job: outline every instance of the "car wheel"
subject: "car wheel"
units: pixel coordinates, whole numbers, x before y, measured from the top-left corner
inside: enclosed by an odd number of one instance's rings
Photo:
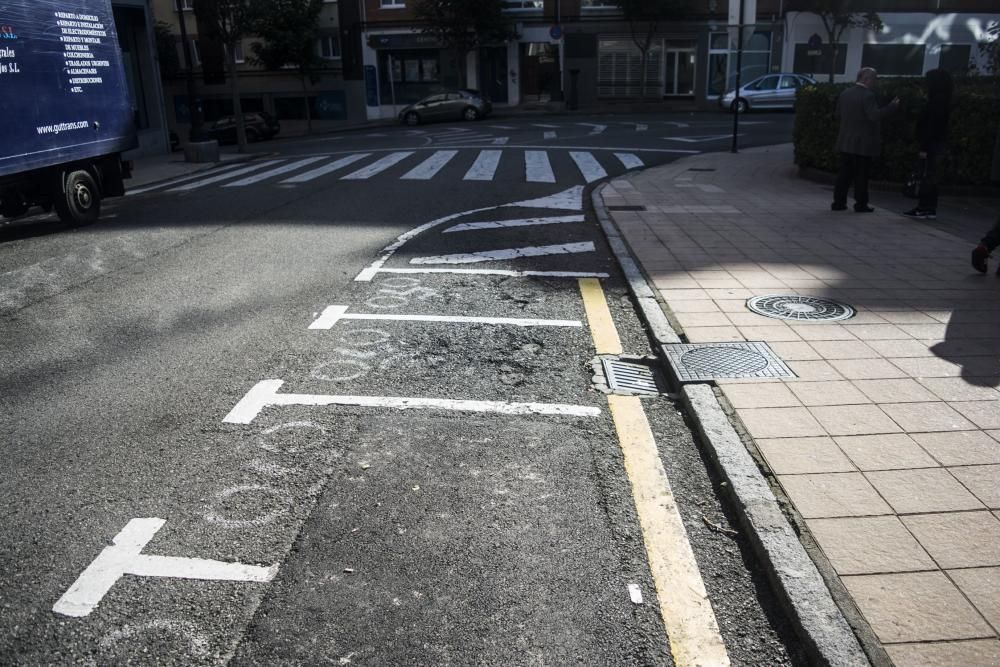
[[[420,120],[419,115],[415,112],[411,111],[404,114],[404,122],[406,125],[415,126],[419,124]]]
[[[480,115],[478,110],[473,107],[467,107],[463,110],[462,117],[463,119],[469,121],[474,121],[478,119]]]
[[[66,173],[60,172],[52,187],[52,199],[54,207],[60,219],[66,224],[73,227],[83,226],[94,222],[99,218],[101,200],[98,186],[94,178],[87,170],[77,170]]]
[[[742,98],[738,98],[738,99],[734,101],[731,107],[732,109],[741,114],[745,113],[749,110],[749,106],[748,101]]]

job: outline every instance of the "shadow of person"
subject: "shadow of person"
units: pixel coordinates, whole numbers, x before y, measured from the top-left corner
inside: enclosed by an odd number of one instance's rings
[[[961,367],[961,378],[973,385],[987,387],[1000,387],[1000,310],[979,308],[968,305],[960,305],[952,311],[946,330],[944,340],[931,346],[930,350],[938,357]],[[978,276],[970,276],[970,280],[980,280]]]

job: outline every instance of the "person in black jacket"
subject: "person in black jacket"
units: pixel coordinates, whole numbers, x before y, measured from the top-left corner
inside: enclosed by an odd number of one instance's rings
[[[932,69],[925,74],[928,92],[927,102],[918,119],[916,137],[920,147],[919,156],[925,166],[925,170],[916,207],[903,213],[909,217],[919,219],[935,219],[938,200],[938,182],[940,177],[941,159],[944,152],[950,113],[952,90],[952,80],[949,73],[942,69]]]
[[[982,240],[979,246],[974,249],[972,253],[972,264],[975,269],[982,273],[986,273],[988,269],[988,259],[993,250],[1000,246],[1000,217],[998,217],[996,222],[993,227]],[[1000,275],[1000,267],[998,267],[998,275]]]

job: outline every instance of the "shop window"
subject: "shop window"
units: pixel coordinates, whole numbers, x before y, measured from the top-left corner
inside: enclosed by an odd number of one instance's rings
[[[829,74],[832,54],[831,44],[824,44],[818,49],[812,49],[808,44],[800,43],[795,45],[793,71],[796,73],[814,75]],[[835,74],[844,74],[846,70],[846,63],[848,47],[846,43],[839,43],[837,50]]]
[[[971,53],[971,45],[965,44],[943,44],[940,48],[940,53],[939,68],[956,75],[964,75],[969,74]]]
[[[642,92],[642,53],[631,39],[600,39],[598,43],[598,97],[639,97]],[[661,69],[662,50],[658,44],[649,49],[646,67],[646,95],[658,95],[662,92]]]
[[[544,0],[503,0],[502,4],[502,8],[505,12],[509,11],[513,12],[528,11],[541,11],[544,7]]]
[[[406,57],[391,57],[392,80],[396,83],[420,83],[437,82],[439,78],[439,64],[436,58],[404,56]]]
[[[922,44],[864,44],[862,55],[862,65],[866,67],[873,67],[880,75],[919,76],[924,72],[924,56],[926,47]]]
[[[736,52],[729,50],[729,40],[728,33],[715,33],[710,36],[709,69],[706,94],[710,97],[721,95],[735,87]],[[754,33],[744,46],[741,65],[741,82],[748,82],[769,72],[771,60],[771,31],[760,31]]]
[[[619,3],[615,0],[581,0],[581,9],[585,11],[588,10],[615,10],[619,9]]]
[[[274,98],[275,117],[280,120],[306,120],[306,113],[303,96],[297,97],[278,97]],[[315,119],[321,115],[317,107],[317,96],[310,96],[309,99],[311,117]]]

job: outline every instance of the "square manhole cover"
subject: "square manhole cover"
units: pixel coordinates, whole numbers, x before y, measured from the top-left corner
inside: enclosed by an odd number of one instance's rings
[[[680,382],[706,381],[720,379],[796,377],[795,375],[766,342],[721,342],[716,343],[672,344],[663,345],[668,359]]]

